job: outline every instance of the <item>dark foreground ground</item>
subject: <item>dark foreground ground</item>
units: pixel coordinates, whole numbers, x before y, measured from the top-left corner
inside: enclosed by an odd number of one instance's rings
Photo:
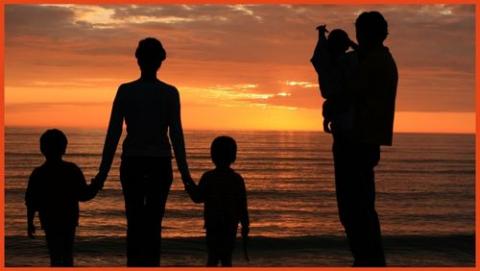
[[[329,267],[350,266],[352,262],[346,241],[339,237],[307,236],[298,238],[282,238],[282,239],[255,237],[250,240],[249,247],[250,262],[244,261],[242,245],[239,239],[234,257],[234,266],[310,266]],[[384,236],[384,245],[389,266],[475,266],[475,237],[471,235],[456,235],[452,236]],[[124,238],[97,238],[93,237],[85,238],[76,239],[76,251],[75,266],[125,266]],[[162,266],[204,266],[206,256],[203,238],[173,238],[163,240]],[[44,241],[42,237],[32,240],[22,236],[10,236],[5,239],[6,266],[48,266],[49,263]]]

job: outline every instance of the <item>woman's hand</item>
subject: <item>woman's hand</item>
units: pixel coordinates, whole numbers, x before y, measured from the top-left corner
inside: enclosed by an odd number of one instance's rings
[[[193,184],[195,184],[191,176],[189,175],[191,174],[186,174],[182,175],[182,181],[185,187],[189,186]]]
[[[98,191],[103,189],[104,183],[107,177],[107,175],[101,172],[100,172],[92,179],[91,183]]]

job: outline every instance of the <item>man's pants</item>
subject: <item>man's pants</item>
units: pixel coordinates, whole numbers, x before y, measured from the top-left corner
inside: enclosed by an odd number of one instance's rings
[[[383,250],[380,226],[378,216],[375,210],[375,186],[374,167],[378,164],[380,157],[380,147],[376,145],[367,144],[355,142],[350,139],[337,135],[334,136],[333,150],[335,173],[336,194],[340,220],[345,229],[351,251],[354,258],[354,266],[385,266],[385,258]]]
[[[171,158],[131,157],[124,157],[121,162],[120,175],[125,202],[127,222],[127,266],[160,266],[160,260],[161,230],[161,225],[164,214],[167,197],[173,180]]]

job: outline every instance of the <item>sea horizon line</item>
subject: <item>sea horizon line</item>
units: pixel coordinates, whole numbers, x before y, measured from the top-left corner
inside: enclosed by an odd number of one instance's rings
[[[192,128],[184,127],[184,132],[252,132],[267,133],[271,132],[286,133],[316,133],[327,134],[323,130],[319,129],[310,130],[306,129],[293,129],[289,130],[283,129],[263,129],[241,128],[232,129],[230,128],[226,129],[216,128]],[[50,129],[54,128],[61,129],[89,130],[104,130],[106,131],[107,127],[93,126],[66,126],[62,125],[49,127],[41,125],[5,125],[4,128],[5,130],[10,129]],[[475,132],[466,132],[458,131],[460,132],[444,131],[433,132],[427,131],[394,131],[394,134],[411,134],[434,135],[475,135]]]

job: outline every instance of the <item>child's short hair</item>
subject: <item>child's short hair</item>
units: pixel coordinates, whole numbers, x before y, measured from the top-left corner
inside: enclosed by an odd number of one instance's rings
[[[47,158],[56,158],[60,157],[65,154],[67,145],[68,143],[66,135],[61,131],[57,129],[49,129],[42,134],[40,138],[40,149],[43,155]]]
[[[336,50],[345,51],[349,48],[350,44],[350,39],[345,31],[341,29],[333,29],[328,36],[328,46],[332,49]]]
[[[234,162],[235,162],[236,158],[237,146],[235,141],[232,137],[226,136],[219,136],[212,141],[211,148],[211,156],[212,160],[216,166],[228,166]]]

